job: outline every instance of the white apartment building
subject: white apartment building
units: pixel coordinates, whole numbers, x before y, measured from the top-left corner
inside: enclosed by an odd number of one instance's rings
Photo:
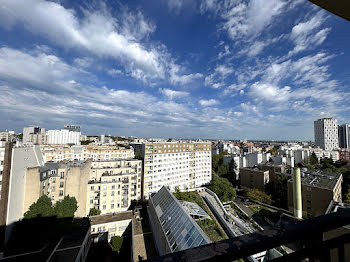
[[[46,133],[48,137],[48,144],[71,144],[80,145],[80,140],[81,132],[79,132],[71,131],[67,129],[64,129],[60,130],[48,130]]]
[[[314,126],[315,144],[323,149],[328,151],[333,150],[339,148],[338,137],[338,126],[337,121],[336,119],[328,118],[323,118],[315,121],[314,122]]]
[[[344,125],[339,125],[338,129],[339,143],[339,147],[342,148],[346,149],[350,149],[350,125],[348,124],[342,124]]]
[[[271,154],[269,153],[260,153],[256,152],[254,153],[250,153],[245,155],[246,159],[246,166],[249,167],[253,167],[259,164],[268,162],[271,156]]]
[[[156,192],[163,186],[168,186],[172,191],[177,187],[181,190],[185,190],[202,186],[209,183],[212,177],[211,166],[211,143],[193,142],[162,142],[160,143],[145,143],[142,147],[142,152],[144,159],[144,169],[143,192],[143,196],[148,199],[152,193]]]
[[[100,160],[108,160],[127,159],[134,158],[134,150],[116,146],[110,145],[75,145],[71,146],[67,145],[41,145],[40,148],[45,162],[56,162],[64,160],[84,160],[91,159],[95,161]]]
[[[24,145],[29,144],[35,144],[39,145],[43,144],[47,144],[47,136],[45,130],[45,128],[41,128],[38,126],[31,126],[29,127],[25,127],[23,130],[23,143]]]

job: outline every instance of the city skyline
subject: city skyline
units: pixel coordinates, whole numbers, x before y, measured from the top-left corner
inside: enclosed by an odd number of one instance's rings
[[[290,2],[274,0],[262,5],[262,1],[202,1],[147,1],[147,5],[143,2],[106,2],[100,5],[93,1],[83,4],[71,1],[49,2],[41,0],[11,1],[4,0],[0,12],[0,31],[3,36],[0,43],[0,89],[3,94],[0,105],[0,125],[4,128],[21,132],[24,126],[38,125],[47,129],[62,129],[64,124],[76,124],[81,126],[84,134],[102,133],[141,137],[204,138],[266,140],[313,140],[313,120],[324,117],[334,117],[341,124],[350,122],[350,109],[346,102],[349,97],[349,51],[350,37],[346,33],[349,25],[346,21],[315,6],[307,1],[296,1]]]

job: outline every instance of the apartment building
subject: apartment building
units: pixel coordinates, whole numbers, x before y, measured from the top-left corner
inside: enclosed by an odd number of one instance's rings
[[[45,128],[41,128],[38,126],[32,126],[28,127],[25,127],[23,130],[23,144],[45,145],[48,141],[46,133]]]
[[[64,161],[57,163],[46,163],[43,167],[29,168],[27,170],[27,177],[26,181],[27,195],[25,199],[25,207],[29,206],[41,196],[46,195],[51,198],[53,204],[67,196],[75,197],[78,203],[78,208],[75,214],[78,217],[84,217],[89,213],[89,209],[86,204],[87,200],[87,192],[86,187],[90,179],[91,160],[84,161]]]
[[[92,162],[90,177],[87,187],[87,205],[89,209],[94,208],[101,210],[101,214],[126,211],[130,206],[132,201],[141,199],[142,164],[142,160],[130,159],[123,159],[125,160],[97,161]]]
[[[71,129],[63,129],[59,130],[49,130],[46,132],[47,136],[47,143],[50,144],[63,144],[61,145],[67,144],[71,144],[80,145],[80,140],[81,132],[71,131],[69,130]]]
[[[348,124],[342,124],[344,125],[339,125],[338,129],[339,143],[339,147],[345,149],[350,149],[350,125]]]
[[[336,119],[328,118],[324,118],[314,121],[314,128],[315,144],[325,150],[333,150],[338,148],[339,147],[338,138],[338,124]]]
[[[142,144],[142,147],[135,147],[135,151],[143,154],[144,165],[143,196],[148,199],[152,193],[156,193],[162,186],[168,186],[172,191],[177,187],[183,190],[199,187],[210,182],[212,177],[211,170],[211,143],[197,142],[156,142]]]
[[[240,171],[240,178],[241,186],[244,188],[256,188],[260,190],[261,191],[265,191],[265,185],[270,182],[269,181],[269,170],[261,170],[257,168],[241,168]]]
[[[45,162],[53,161],[54,162],[65,160],[84,160],[91,159],[95,161],[100,160],[105,160],[128,159],[134,157],[134,153],[133,149],[127,149],[127,148],[110,145],[105,145],[101,146],[95,145],[82,145],[78,146],[74,145],[73,146],[65,145],[46,145],[40,147]]]
[[[40,151],[39,146],[19,147],[13,149],[9,142],[5,147],[5,153],[4,168],[2,178],[2,186],[0,204],[0,217],[2,225],[6,225],[6,231],[5,242],[11,234],[13,227],[13,222],[15,222],[22,218],[24,213],[29,208],[24,203],[27,195],[26,190],[27,190],[26,185],[28,180],[26,174],[27,168],[34,167],[41,167],[44,163]]]
[[[301,182],[302,204],[302,211],[311,216],[319,216],[325,214],[329,205],[331,201],[342,202],[342,183],[343,179],[341,174],[333,173],[312,172],[308,171],[301,171]],[[293,180],[291,179],[287,182],[288,188],[288,207],[290,211],[293,211]]]
[[[11,142],[13,137],[15,134],[15,132],[13,131],[8,131],[4,132],[0,132],[0,141]]]
[[[123,236],[125,232],[131,223],[133,216],[133,211],[127,211],[123,212],[96,216],[90,216],[91,228],[91,234],[92,238],[95,242],[103,240],[110,242],[111,238],[115,236]]]

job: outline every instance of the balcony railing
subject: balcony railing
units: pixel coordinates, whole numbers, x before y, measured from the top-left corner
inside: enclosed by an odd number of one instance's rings
[[[253,255],[273,248],[292,243],[296,243],[301,247],[292,253],[267,261],[272,261],[276,262],[283,261],[300,261],[304,259],[310,259],[306,261],[337,261],[341,262],[350,261],[348,257],[350,254],[345,247],[349,247],[350,239],[350,229],[341,228],[350,224],[350,208],[342,211],[305,220],[279,228],[248,234],[242,236],[221,241],[173,253],[147,260],[152,262],[165,261],[169,262],[176,261],[233,261]],[[335,229],[338,229],[339,234],[335,234]]]

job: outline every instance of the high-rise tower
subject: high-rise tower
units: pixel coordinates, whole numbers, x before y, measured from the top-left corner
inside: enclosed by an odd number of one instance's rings
[[[314,126],[315,144],[325,150],[333,150],[339,147],[338,138],[338,126],[337,121],[336,119],[328,118],[324,118],[314,121]]]

